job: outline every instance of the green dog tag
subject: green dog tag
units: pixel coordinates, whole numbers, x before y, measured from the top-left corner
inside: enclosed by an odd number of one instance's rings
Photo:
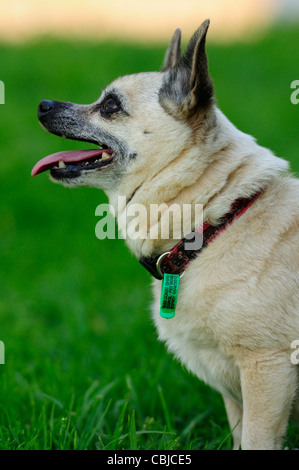
[[[177,302],[179,287],[179,282],[180,276],[176,274],[164,274],[164,277],[162,281],[161,291],[160,306],[160,313],[161,317],[168,319],[175,317],[175,310]]]

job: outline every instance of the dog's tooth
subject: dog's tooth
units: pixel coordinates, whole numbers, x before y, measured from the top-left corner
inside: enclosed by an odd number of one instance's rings
[[[66,166],[64,162],[63,161],[59,161],[58,164],[59,168],[66,168]]]
[[[110,158],[110,155],[108,153],[104,152],[102,154],[102,158],[100,159],[105,160],[106,160]]]

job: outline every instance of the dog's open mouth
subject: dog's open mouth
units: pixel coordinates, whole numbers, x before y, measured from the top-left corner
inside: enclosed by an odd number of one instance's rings
[[[50,169],[52,178],[58,179],[71,178],[80,176],[81,173],[87,171],[100,169],[109,165],[114,159],[115,155],[113,150],[102,144],[100,149],[79,150],[71,151],[63,151],[47,156],[35,164],[30,175],[35,176]]]

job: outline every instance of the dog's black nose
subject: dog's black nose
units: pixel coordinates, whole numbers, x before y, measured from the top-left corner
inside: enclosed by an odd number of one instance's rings
[[[38,116],[39,118],[44,116],[44,115],[49,113],[49,112],[53,111],[54,107],[54,102],[49,100],[44,100],[39,104],[38,109]]]

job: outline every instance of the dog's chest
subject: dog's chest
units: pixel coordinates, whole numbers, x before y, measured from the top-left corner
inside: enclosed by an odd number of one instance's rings
[[[224,348],[216,339],[212,331],[207,327],[205,319],[205,307],[201,309],[199,305],[195,305],[197,299],[192,300],[188,299],[183,302],[183,306],[177,308],[176,314],[173,319],[165,319],[160,316],[160,284],[159,282],[154,285],[155,300],[153,306],[153,318],[159,334],[159,339],[166,343],[168,348],[182,363],[186,367],[199,378],[216,390],[225,395],[241,403],[242,402],[239,371],[234,362],[233,358],[225,352]]]

